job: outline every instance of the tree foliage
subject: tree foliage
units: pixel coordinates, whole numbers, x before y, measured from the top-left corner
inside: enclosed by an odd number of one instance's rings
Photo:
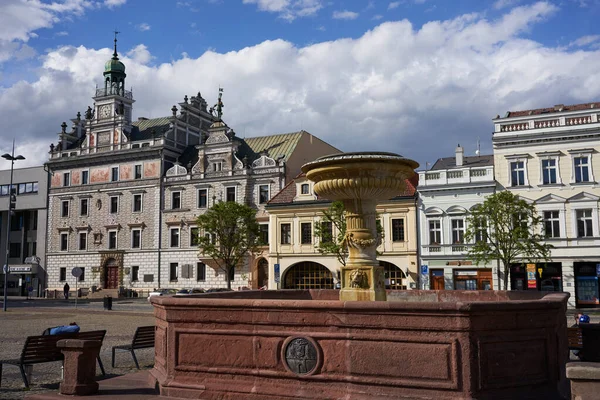
[[[543,260],[548,261],[552,246],[543,242],[545,238],[542,227],[543,219],[537,212],[534,205],[527,202],[508,191],[502,191],[487,197],[484,203],[475,207],[467,218],[467,229],[465,235],[466,242],[474,242],[467,255],[477,264],[497,260],[502,261],[504,290],[507,290],[511,263],[525,261],[533,263]],[[498,269],[498,282],[502,281],[499,267]]]
[[[201,253],[212,258],[218,266],[226,275],[227,287],[231,288],[230,274],[248,255],[259,253],[259,225],[256,220],[256,211],[248,206],[234,202],[219,202],[197,218],[197,222],[199,230],[198,245]]]

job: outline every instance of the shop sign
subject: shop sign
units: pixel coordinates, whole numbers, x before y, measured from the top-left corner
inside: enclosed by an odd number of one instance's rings
[[[455,275],[460,276],[475,276],[477,275],[477,271],[455,271]]]
[[[31,272],[31,266],[9,266],[10,272],[11,273],[16,273]]]
[[[532,289],[536,289],[537,287],[537,281],[535,275],[535,269],[536,265],[534,264],[527,264],[526,268],[527,272],[527,278],[528,288]]]

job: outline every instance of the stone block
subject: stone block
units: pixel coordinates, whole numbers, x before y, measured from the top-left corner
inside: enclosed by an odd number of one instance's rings
[[[596,362],[568,362],[566,368],[566,377],[570,380],[571,392],[571,400],[591,400],[598,399],[600,391],[600,363]]]
[[[64,339],[57,342],[57,346],[63,350],[61,350],[64,355],[64,378],[60,385],[60,393],[64,395],[73,395],[80,396],[93,394],[98,391],[98,384],[95,379],[96,373],[96,360],[98,356],[102,342],[93,340]]]

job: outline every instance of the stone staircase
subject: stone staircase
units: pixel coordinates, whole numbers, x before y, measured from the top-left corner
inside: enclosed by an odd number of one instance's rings
[[[106,296],[111,296],[114,300],[114,298],[118,298],[118,293],[119,293],[118,289],[103,289],[93,293],[90,291],[87,296],[87,299],[101,299],[105,297]]]

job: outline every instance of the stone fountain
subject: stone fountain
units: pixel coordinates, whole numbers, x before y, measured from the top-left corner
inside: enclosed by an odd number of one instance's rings
[[[156,296],[151,299],[156,319],[155,362],[149,382],[160,389],[161,395],[199,399],[337,399],[358,400],[412,398],[419,399],[560,399],[568,392],[564,366],[568,356],[565,314],[568,294],[560,293],[488,291],[391,291],[386,294],[375,256],[376,237],[375,206],[377,199],[391,198],[401,192],[404,181],[414,173],[415,162],[390,153],[347,153],[322,158],[303,167],[308,177],[316,182],[315,191],[328,198],[343,200],[348,215],[346,241],[350,247],[350,259],[342,274],[343,290],[305,290],[251,291],[204,294],[181,298]]]
[[[342,287],[339,300],[373,300],[386,301],[386,294],[383,268],[379,266],[376,256],[377,239],[376,208],[378,201],[390,199],[405,192],[406,180],[413,176],[419,163],[392,153],[378,152],[365,153],[357,152],[322,157],[303,166],[302,171],[306,173],[308,179],[315,182],[314,191],[325,198],[332,200],[339,200],[343,202],[346,210],[346,234],[344,240],[350,250],[347,264],[341,268]]]

